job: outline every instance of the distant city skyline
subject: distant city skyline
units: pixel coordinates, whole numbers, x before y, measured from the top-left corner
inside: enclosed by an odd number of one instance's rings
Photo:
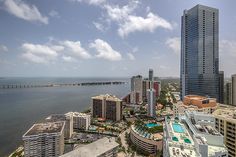
[[[122,0],[76,0],[48,1],[44,0],[38,1],[16,0],[0,0],[0,64],[1,77],[10,76],[37,77],[41,76],[72,77],[127,77],[139,74],[145,77],[147,76],[146,71],[150,68],[155,71],[155,76],[164,77],[179,77],[180,69],[180,54],[181,16],[184,9],[189,9],[198,4],[205,5],[219,9],[219,70],[224,71],[225,77],[229,77],[236,72],[234,67],[236,67],[236,31],[234,28],[236,24],[236,16],[234,7],[236,4],[235,0],[230,0],[226,2],[222,0],[209,1],[205,0],[182,1],[162,0],[153,1],[135,0],[128,1]]]

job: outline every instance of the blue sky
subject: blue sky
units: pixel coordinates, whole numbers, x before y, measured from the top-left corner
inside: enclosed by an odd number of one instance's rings
[[[85,77],[117,77],[130,76],[138,74],[146,76],[149,68],[153,68],[156,76],[179,76],[180,44],[180,20],[184,9],[189,9],[197,4],[201,4],[218,8],[220,12],[220,70],[224,70],[227,77],[236,72],[236,12],[235,8],[236,4],[236,0],[203,0],[199,1],[193,0],[129,0],[49,0],[0,0],[0,76],[61,76],[68,77],[72,76]]]

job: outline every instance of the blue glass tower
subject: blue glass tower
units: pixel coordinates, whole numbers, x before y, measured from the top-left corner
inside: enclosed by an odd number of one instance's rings
[[[193,94],[196,95],[207,96],[215,98],[219,101],[219,50],[218,46],[219,42],[219,16],[218,9],[200,5],[198,5],[189,10],[185,10],[182,17],[181,40],[181,66],[180,79],[181,87],[181,98],[183,99],[184,96]]]

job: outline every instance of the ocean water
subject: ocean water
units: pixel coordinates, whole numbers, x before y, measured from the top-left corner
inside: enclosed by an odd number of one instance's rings
[[[7,89],[0,89],[0,156],[6,156],[19,146],[22,142],[21,138],[24,133],[36,122],[40,122],[49,115],[59,113],[65,113],[71,111],[76,111],[80,112],[90,107],[91,103],[91,97],[100,94],[105,94],[107,93],[115,95],[120,98],[124,96],[129,92],[130,88],[129,79],[127,78],[0,78],[0,85],[13,84],[33,84],[42,85],[56,83],[77,83],[82,82],[105,81],[123,81],[127,82],[126,84],[116,85],[89,86],[53,87],[31,88]]]

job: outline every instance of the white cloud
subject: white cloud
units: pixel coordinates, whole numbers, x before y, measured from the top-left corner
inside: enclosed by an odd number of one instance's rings
[[[49,62],[48,61],[46,58],[38,56],[32,53],[28,52],[25,53],[24,54],[23,52],[22,57],[29,61],[36,63],[41,63],[45,64]]]
[[[138,7],[140,2],[138,1],[132,1],[127,5],[121,7],[117,5],[113,6],[109,5],[105,5],[104,7],[107,13],[108,19],[117,22],[118,26],[119,26],[118,33],[121,37],[123,37],[127,36],[131,33],[139,31],[146,32],[154,32],[154,30],[158,28],[162,28],[172,30],[173,28],[170,22],[169,22],[163,18],[151,12],[149,6],[146,11],[148,16],[144,17],[135,15],[134,10]]]
[[[165,44],[171,49],[172,49],[175,54],[180,55],[181,42],[179,37],[175,37],[167,39],[166,43]]]
[[[105,59],[113,61],[117,61],[122,59],[122,58],[121,54],[117,51],[113,50],[113,48],[106,42],[100,39],[96,39],[93,43],[90,43],[90,47],[93,48],[95,48],[96,52],[97,52],[96,57]]]
[[[26,3],[21,0],[5,0],[4,4],[5,6],[5,8],[8,12],[17,17],[28,21],[35,21],[40,22],[44,24],[48,24],[48,17],[44,16],[42,16],[38,9],[35,5],[30,5]]]
[[[51,17],[60,18],[60,16],[58,12],[54,10],[51,10],[49,13],[49,14]]]
[[[83,2],[93,5],[100,5],[106,2],[106,0],[69,0],[75,2],[75,1],[79,2]]]
[[[146,18],[145,18],[138,16],[134,16],[132,15],[128,16],[127,20],[122,24],[121,24],[119,29],[118,30],[118,34],[122,37],[124,37],[133,32],[139,31],[148,32],[154,32],[155,29],[159,27],[171,30],[173,29],[171,25],[168,21],[163,18],[159,17],[159,16],[154,14],[150,12],[150,14],[149,12]]]
[[[46,45],[34,44],[29,43],[25,43],[22,45],[22,49],[25,51],[21,56],[29,61],[36,63],[48,63],[56,59],[58,55],[58,53],[52,48]]]
[[[93,22],[94,26],[99,30],[103,32],[105,31],[105,28],[104,27],[101,23]]]
[[[66,62],[75,62],[76,60],[76,59],[70,56],[64,56],[63,54],[62,59]]]
[[[65,48],[63,46],[59,45],[50,45],[51,49],[55,50],[56,51],[63,51]]]
[[[129,4],[122,7],[119,7],[117,4],[116,6],[106,5],[105,4],[104,9],[106,9],[107,13],[108,16],[111,20],[120,22],[127,18],[137,7],[139,3],[138,1],[131,1]]]
[[[81,45],[80,41],[71,41],[67,40],[61,43],[75,55],[83,59],[87,59],[91,58],[91,56]]]
[[[8,50],[8,48],[4,45],[0,45],[0,52],[7,52]]]
[[[39,44],[26,43],[22,44],[22,49],[24,50],[24,54],[23,52],[22,57],[29,61],[36,63],[49,63],[56,60],[59,57],[65,61],[68,62],[73,62],[77,60],[77,58],[88,59],[92,57],[85,49],[81,46],[80,41],[72,41],[67,40],[63,41],[56,41],[55,40],[56,44],[52,44],[51,42],[44,44],[43,45]]]
[[[131,53],[127,53],[128,58],[131,60],[135,60],[135,58],[133,54]]]

